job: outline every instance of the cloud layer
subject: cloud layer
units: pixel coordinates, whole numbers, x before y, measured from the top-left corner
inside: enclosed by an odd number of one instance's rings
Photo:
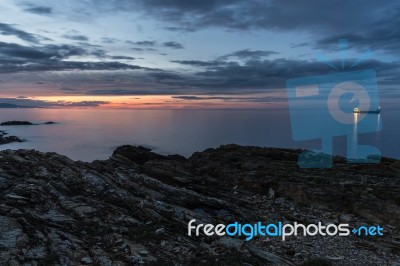
[[[169,0],[70,1],[59,3],[40,0],[19,2],[8,1],[2,2],[3,19],[0,25],[0,92],[9,95],[31,94],[74,95],[114,95],[155,94],[174,95],[174,99],[197,100],[213,100],[219,94],[231,95],[224,99],[234,101],[238,95],[285,89],[286,79],[297,77],[327,74],[337,71],[316,60],[314,54],[320,52],[331,58],[334,64],[340,65],[337,43],[338,39],[348,38],[350,43],[346,60],[354,62],[364,50],[370,49],[376,54],[354,69],[373,68],[377,70],[379,81],[386,97],[399,97],[392,88],[399,84],[400,5],[399,1],[375,2],[337,0],[329,2],[315,0],[303,1],[273,1],[205,0],[201,1]],[[83,105],[97,105],[102,103],[82,102]],[[249,97],[248,101],[257,100]]]

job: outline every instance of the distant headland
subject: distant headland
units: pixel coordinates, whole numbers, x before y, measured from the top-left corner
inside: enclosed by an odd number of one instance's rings
[[[6,103],[0,103],[0,108],[32,108],[34,107],[24,106],[14,104]]]

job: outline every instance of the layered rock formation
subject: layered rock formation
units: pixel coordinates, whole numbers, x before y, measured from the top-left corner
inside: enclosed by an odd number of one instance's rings
[[[301,169],[297,167],[298,150],[264,148],[228,145],[196,153],[187,159],[178,155],[162,156],[142,147],[124,146],[117,148],[108,160],[87,163],[76,161],[54,153],[43,153],[31,150],[0,151],[0,265],[239,265],[393,265],[400,262],[400,161],[385,158],[378,165],[349,165],[341,158],[335,158],[335,167],[331,169]],[[363,237],[351,235],[347,237],[298,236],[288,238],[285,242],[278,238],[259,237],[247,242],[243,237],[187,236],[187,224],[191,219],[212,224],[238,222],[249,223],[263,221],[271,223],[281,221],[309,223],[348,223],[353,226],[378,224],[384,227],[384,237]]]

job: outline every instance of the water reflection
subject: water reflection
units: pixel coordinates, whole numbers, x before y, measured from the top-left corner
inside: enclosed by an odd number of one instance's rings
[[[25,120],[37,123],[49,121],[59,122],[53,125],[21,126],[0,127],[0,129],[27,140],[26,142],[0,145],[0,150],[9,149],[34,149],[57,152],[78,160],[91,161],[95,159],[107,159],[117,146],[126,144],[137,145],[142,145],[154,148],[154,152],[165,153],[177,153],[189,157],[193,152],[198,151],[211,147],[217,147],[222,144],[235,143],[244,145],[315,149],[320,145],[319,139],[297,142],[292,139],[289,114],[288,110],[133,110],[99,110],[79,109],[75,110],[57,109],[11,109],[5,109],[0,111],[0,122],[10,120]],[[381,114],[369,114],[362,119],[360,115],[354,114],[353,125],[347,125],[347,147],[344,139],[340,140],[340,145],[334,145],[334,153],[344,156],[350,153],[356,154],[359,142],[379,146],[384,156],[400,158],[400,143],[397,138],[400,127],[398,120],[398,110],[384,110],[385,129],[380,133],[382,122]],[[368,127],[369,131],[365,130],[364,120],[372,118]],[[310,115],[315,115],[315,111],[310,111]]]
[[[360,113],[353,113],[353,127],[352,134],[349,135],[347,139],[348,153],[348,158],[360,158],[360,156],[365,156],[361,150],[365,145],[361,145],[357,142],[359,142],[359,138],[358,134],[365,133],[374,132],[375,138],[370,140],[376,143],[369,143],[376,147],[379,146],[380,140],[380,130],[382,129],[381,120],[381,114],[366,114],[366,116],[360,116]],[[371,127],[371,128],[376,130],[366,131],[364,126],[359,133],[359,126],[360,122],[364,120],[365,118],[370,119],[368,123]],[[376,123],[376,128],[372,125]],[[376,119],[374,118],[376,115]]]
[[[348,158],[356,158],[357,151],[358,135],[358,127],[359,117],[359,113],[353,113],[353,133],[351,137],[349,135],[348,138],[348,144],[347,142],[348,148]]]

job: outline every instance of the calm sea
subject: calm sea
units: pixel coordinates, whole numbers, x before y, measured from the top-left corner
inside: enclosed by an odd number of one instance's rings
[[[0,149],[34,149],[59,153],[76,160],[89,161],[108,158],[116,147],[123,144],[140,145],[151,148],[156,152],[164,154],[171,154],[176,153],[189,157],[193,152],[230,143],[271,147],[304,148],[317,148],[320,144],[319,140],[295,142],[292,138],[289,114],[287,110],[122,110],[97,109],[0,109],[0,121],[17,120],[25,120],[37,123],[52,121],[58,122],[52,125],[43,124],[31,126],[1,126],[0,130],[27,140],[26,142],[1,145]],[[395,110],[385,110],[379,115],[383,125],[382,131],[364,134],[359,134],[358,142],[378,146],[384,156],[400,158],[400,125],[398,117],[399,111]],[[346,137],[336,137],[334,141],[334,153],[344,155],[346,150]]]

